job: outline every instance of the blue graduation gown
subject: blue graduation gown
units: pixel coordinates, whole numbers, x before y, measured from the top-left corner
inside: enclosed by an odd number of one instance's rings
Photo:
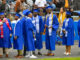
[[[3,35],[4,37],[2,39],[0,34],[0,48],[11,48],[12,47],[10,38],[10,34],[12,34],[12,30],[9,30],[9,29],[6,24],[4,21],[3,26]],[[9,23],[9,24],[11,28],[11,23],[9,19],[7,19]],[[1,33],[1,29],[0,31]]]
[[[53,15],[53,19],[52,30],[52,34],[53,35],[49,36],[48,26],[46,29],[46,49],[51,50],[55,50],[55,46],[56,36],[56,32],[59,26],[58,20],[56,15]],[[49,16],[46,21],[46,23],[49,27]]]
[[[72,18],[69,18],[68,25],[69,26],[65,27],[65,20],[67,19],[64,20],[62,29],[65,29],[67,32],[67,36],[66,38],[64,33],[63,35],[63,37],[62,40],[63,38],[62,44],[64,45],[71,46],[69,45],[74,45],[74,23]]]
[[[24,41],[24,45],[25,47],[26,38],[25,40],[26,35],[25,34],[25,21],[27,18],[26,17],[22,17],[21,22],[22,22],[22,26],[23,34]]]
[[[41,16],[38,16],[39,20],[39,33],[36,33],[36,37],[35,46],[36,49],[42,49],[43,48],[42,41],[42,35],[40,33],[44,31],[44,25],[43,20]]]
[[[80,46],[80,19],[78,22],[78,26],[79,38],[79,48]]]
[[[21,50],[23,49],[23,45],[24,41],[23,36],[23,32],[22,28],[23,28],[21,20],[17,22],[15,29],[15,36],[19,37],[16,39],[18,40],[14,40],[13,47],[14,45],[14,49]]]
[[[34,43],[33,32],[35,28],[32,22],[32,19],[31,18],[27,18],[25,22],[25,31],[24,29],[25,33],[25,46],[27,49],[27,51],[35,51],[35,47]]]

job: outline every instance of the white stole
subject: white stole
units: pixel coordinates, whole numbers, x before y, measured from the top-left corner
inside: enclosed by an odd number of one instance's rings
[[[33,21],[32,22],[36,28],[37,33],[39,33],[39,28],[40,30],[39,25],[39,17],[37,16],[35,17],[33,17]]]
[[[52,14],[50,14],[49,17],[49,26],[47,27],[51,27],[53,23],[52,19],[53,20]],[[48,29],[49,33],[49,36],[53,35],[52,34],[52,28],[50,28]]]
[[[66,19],[65,23],[65,27],[69,26],[68,25],[69,19]],[[68,33],[66,30],[65,37],[67,37],[67,33]]]
[[[62,24],[62,15],[61,13],[60,20]]]
[[[15,35],[15,29],[17,24],[20,20],[19,18],[16,22],[14,29],[14,37]]]

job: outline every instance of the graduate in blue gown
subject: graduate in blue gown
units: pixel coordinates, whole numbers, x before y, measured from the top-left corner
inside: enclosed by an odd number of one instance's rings
[[[18,53],[18,55],[14,57],[18,58],[22,58],[23,56],[22,57],[23,53],[22,53],[24,41],[23,36],[23,29],[22,22],[20,18],[21,18],[21,15],[18,13],[16,13],[15,17],[16,23],[14,29],[14,41],[13,45],[14,49],[17,49]]]
[[[25,38],[25,30],[24,32],[25,28],[25,24],[24,26],[25,21],[27,18],[26,12],[29,10],[26,10],[28,9],[24,10],[23,10],[22,14],[23,12],[21,20],[22,21],[23,31],[23,37]],[[26,54],[26,50],[25,43],[25,39],[24,40],[24,47],[23,56],[27,55]]]
[[[25,44],[26,41],[25,36],[26,38],[25,31],[25,23],[24,25],[26,18],[27,20],[27,14],[26,13],[30,10],[27,9],[25,10],[23,10],[23,17],[21,19],[23,27],[23,31],[24,43],[24,49],[23,54],[25,57],[26,53],[26,48],[27,50],[26,46],[26,42]]]
[[[27,14],[27,18],[25,22],[25,31],[24,29],[25,33],[25,37],[26,35],[25,40],[26,40],[25,43],[26,49],[27,47],[26,51],[28,51],[28,55],[24,56],[26,57],[33,58],[37,58],[37,57],[33,55],[32,51],[35,51],[35,47],[34,40],[33,33],[35,29],[35,28],[32,22],[32,15],[31,11],[29,11],[25,14]]]
[[[0,59],[3,55],[3,48],[5,48],[5,53],[7,58],[8,56],[8,52],[9,54],[8,49],[12,47],[10,39],[12,35],[12,31],[11,24],[10,20],[7,18],[5,18],[5,16],[4,12],[0,12]]]
[[[54,13],[53,15],[52,8],[53,7],[49,6],[47,7],[46,8],[47,14],[45,20],[46,18],[45,22],[46,32],[46,48],[48,51],[47,56],[54,56],[53,50],[54,51],[55,50],[55,46],[56,36],[56,32],[59,26],[59,23],[56,15]]]
[[[33,12],[32,22],[34,25],[36,29],[36,33],[35,31],[36,35],[35,48],[38,49],[38,55],[42,55],[41,51],[39,51],[43,48],[42,41],[42,34],[44,30],[44,25],[43,21],[42,16],[40,16],[38,15],[39,11],[38,9],[34,9]]]
[[[68,55],[72,54],[71,53],[71,46],[74,45],[74,22],[72,18],[71,17],[71,13],[72,12],[68,11],[66,13],[66,17],[68,17],[64,20],[62,30],[62,35],[61,33],[62,37],[62,40],[63,38],[62,43],[62,44],[66,46],[66,52],[63,54]]]
[[[78,29],[79,41],[79,48],[80,46],[80,20],[79,18],[78,25]],[[80,19],[80,12],[78,12],[79,17]]]

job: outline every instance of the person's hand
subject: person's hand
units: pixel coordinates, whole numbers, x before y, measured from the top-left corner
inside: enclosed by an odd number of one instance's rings
[[[0,25],[4,24],[2,23],[4,22],[0,22]]]
[[[48,27],[51,28],[52,28],[52,26]]]
[[[61,31],[65,34],[67,32],[64,30]]]
[[[10,39],[12,36],[12,34],[10,34]]]
[[[45,23],[45,27],[49,27],[46,25]]]
[[[17,36],[15,36],[14,39],[17,40]]]
[[[3,24],[6,20],[4,19],[2,20]]]
[[[42,35],[44,33],[41,32],[40,34]]]
[[[37,38],[35,37],[37,36],[33,35],[34,38]]]
[[[59,37],[62,38],[62,36]]]

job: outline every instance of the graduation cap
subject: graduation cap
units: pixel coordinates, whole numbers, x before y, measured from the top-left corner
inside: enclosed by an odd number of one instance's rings
[[[67,10],[66,15],[71,15],[71,13],[72,12],[68,11]]]
[[[29,11],[26,13],[27,16],[33,12]]]
[[[22,15],[18,13],[17,12],[15,16],[18,16],[20,19],[21,16]]]
[[[79,17],[80,16],[80,12],[78,12]]]
[[[52,9],[52,6],[47,6],[46,9]]]
[[[40,9],[34,9],[33,12],[37,12],[38,14],[39,10]]]
[[[27,9],[23,11],[23,15],[27,15],[25,14],[30,10]]]
[[[0,15],[4,15],[5,13],[4,12],[0,12]]]

